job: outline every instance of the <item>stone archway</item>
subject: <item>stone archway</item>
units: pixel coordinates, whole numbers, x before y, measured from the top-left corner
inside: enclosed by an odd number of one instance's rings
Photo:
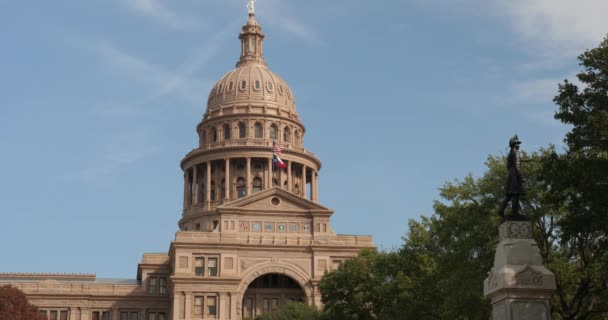
[[[270,311],[274,306],[286,303],[292,301],[313,302],[313,289],[309,281],[309,277],[302,271],[291,265],[283,263],[268,263],[258,266],[244,275],[238,289],[238,294],[236,304],[236,311],[239,319],[244,319],[248,316],[258,315],[265,311]]]

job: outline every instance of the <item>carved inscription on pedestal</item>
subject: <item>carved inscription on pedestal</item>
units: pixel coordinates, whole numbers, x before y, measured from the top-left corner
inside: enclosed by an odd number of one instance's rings
[[[542,274],[538,272],[537,272],[530,268],[526,268],[526,269],[519,273],[515,276],[516,284],[516,285],[521,286],[542,286]]]
[[[531,232],[530,226],[528,222],[511,222],[508,227],[507,230],[507,238],[516,239],[528,239],[532,237]]]
[[[549,320],[547,306],[542,302],[530,301],[528,302],[514,302],[511,307],[512,311],[512,319],[523,320]]]

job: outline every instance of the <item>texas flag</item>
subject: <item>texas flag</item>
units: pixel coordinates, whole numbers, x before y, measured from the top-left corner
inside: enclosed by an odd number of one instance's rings
[[[276,168],[287,168],[287,165],[280,159],[281,153],[281,151],[280,146],[273,141],[273,167]]]

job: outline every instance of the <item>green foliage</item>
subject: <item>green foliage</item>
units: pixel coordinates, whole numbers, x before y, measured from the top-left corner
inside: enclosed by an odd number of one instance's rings
[[[441,200],[434,203],[434,215],[409,222],[409,232],[404,238],[404,243],[399,250],[388,252],[365,251],[358,257],[346,262],[338,270],[323,276],[320,286],[323,301],[330,319],[424,319],[489,319],[491,314],[490,303],[483,297],[482,284],[493,264],[499,220],[496,210],[505,194],[505,179],[507,175],[504,156],[490,156],[486,162],[487,170],[479,179],[470,175],[440,188]],[[585,70],[577,76],[584,89],[566,81],[559,88],[559,93],[554,100],[559,107],[556,118],[573,127],[566,137],[568,148],[565,153],[557,153],[552,146],[521,157],[532,161],[524,163],[523,168],[527,191],[523,212],[530,215],[533,226],[533,236],[537,243],[546,266],[556,274],[557,289],[552,298],[551,307],[553,319],[583,320],[608,320],[608,38],[597,48],[587,51],[578,58]]]
[[[322,312],[318,310],[314,307],[304,303],[287,303],[289,304],[282,305],[278,307],[272,311],[261,315],[255,318],[257,320],[320,320],[327,319],[323,317]]]
[[[572,126],[570,132],[566,135],[567,151],[561,154],[554,152],[543,159],[543,175],[547,188],[551,190],[545,198],[545,204],[553,210],[551,217],[555,220],[557,238],[551,255],[546,258],[548,267],[557,274],[557,291],[554,305],[560,312],[559,319],[608,319],[608,140],[608,37],[598,47],[585,52],[578,57],[583,71],[577,75],[582,87],[566,81],[559,86],[559,91],[554,101],[559,107],[554,118]]]
[[[41,317],[37,314],[37,308],[29,303],[24,293],[17,288],[16,288],[9,285],[0,287],[0,319],[5,320],[41,320],[46,319]]]

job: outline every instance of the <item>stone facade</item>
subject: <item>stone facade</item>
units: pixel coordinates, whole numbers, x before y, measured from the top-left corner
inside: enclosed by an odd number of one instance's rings
[[[185,156],[181,163],[184,174],[184,211],[178,223],[180,229],[166,254],[144,254],[135,280],[113,279],[99,279],[89,274],[31,274],[9,273],[0,274],[0,284],[12,284],[25,292],[30,300],[51,320],[121,320],[242,319],[254,316],[289,301],[304,301],[319,307],[321,303],[318,284],[323,274],[364,249],[373,247],[371,236],[335,235],[330,225],[332,210],[318,204],[318,173],[321,167],[320,159],[303,147],[305,129],[297,113],[293,94],[285,82],[268,68],[263,56],[263,34],[254,14],[250,15],[239,36],[242,44],[241,55],[236,68],[221,78],[213,88],[208,98],[207,109],[197,129],[200,145]],[[277,168],[276,163],[284,164],[286,168]],[[281,160],[272,158],[276,152]]]

